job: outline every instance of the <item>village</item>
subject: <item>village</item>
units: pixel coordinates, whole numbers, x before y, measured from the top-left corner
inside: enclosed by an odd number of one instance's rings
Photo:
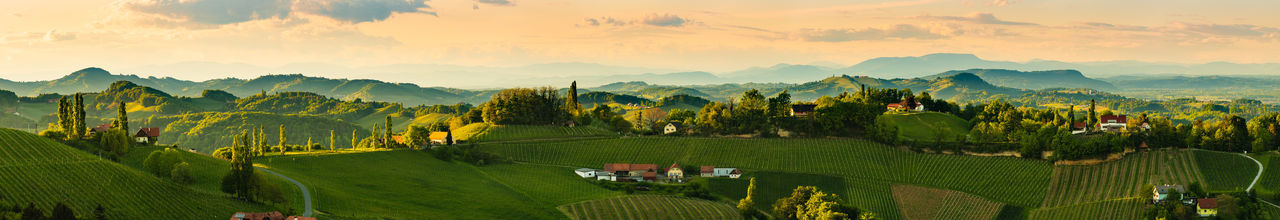
[[[575,174],[582,178],[593,178],[600,181],[627,182],[681,183],[687,182],[687,178],[694,176],[686,176],[684,169],[675,163],[665,169],[661,169],[655,164],[638,164],[616,163],[604,164],[603,169],[582,168],[574,170]],[[738,179],[743,174],[742,170],[735,168],[719,168],[712,166],[700,166],[698,177],[709,178],[724,177]]]

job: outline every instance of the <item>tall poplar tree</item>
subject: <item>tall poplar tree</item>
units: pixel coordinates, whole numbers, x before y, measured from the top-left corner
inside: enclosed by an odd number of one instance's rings
[[[351,149],[354,150],[358,148],[358,146],[357,146],[359,141],[357,131],[358,130],[354,129],[352,131],[351,140],[350,145],[351,143]]]
[[[371,139],[373,140],[369,147],[372,148],[376,148],[379,146],[381,146],[380,141],[379,135],[380,130],[379,125],[375,123],[371,132],[370,140]]]
[[[64,133],[70,133],[72,113],[71,114],[70,106],[68,100],[66,96],[62,96],[59,100],[59,108],[57,114],[58,120],[56,124],[58,129],[64,130]]]
[[[1069,106],[1069,110],[1067,115],[1069,128],[1073,130],[1074,128],[1075,117],[1074,114],[1074,105],[1070,105],[1072,106]]]
[[[577,98],[578,94],[576,88],[576,81],[573,81],[568,91],[566,98],[566,102],[565,107],[567,112],[575,116],[581,114],[582,108]]]
[[[279,145],[277,145],[282,147],[286,145],[287,138],[286,137],[286,129],[285,125],[281,124],[279,130]]]
[[[118,111],[117,112],[117,120],[116,118],[117,123],[116,127],[126,132],[126,134],[129,130],[128,120],[127,113],[127,107],[125,101],[120,101],[117,106]]]
[[[330,130],[330,138],[329,147],[331,151],[335,150],[336,143],[336,135],[335,130]]]
[[[1094,130],[1093,127],[1096,126],[1097,121],[1097,117],[1095,109],[1096,108],[1095,101],[1094,99],[1090,99],[1090,106],[1088,112],[1088,116],[1087,123],[1086,127],[1088,131]]]
[[[80,92],[74,95],[73,119],[74,118],[72,126],[74,135],[74,137],[79,138],[84,137],[86,132],[85,119],[85,115],[83,101],[83,96]]]
[[[386,127],[385,134],[383,137],[383,143],[382,147],[386,148],[390,148],[391,144],[393,140],[392,135],[392,124],[391,117],[389,114],[385,119],[385,123]]]

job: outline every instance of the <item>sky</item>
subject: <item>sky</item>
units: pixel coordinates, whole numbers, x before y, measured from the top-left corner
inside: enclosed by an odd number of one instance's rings
[[[1172,63],[1205,63],[1209,62],[1264,63],[1280,62],[1280,1],[1092,0],[1049,1],[1031,0],[913,0],[904,1],[758,0],[723,1],[651,0],[640,1],[488,0],[71,0],[49,1],[0,0],[0,78],[15,80],[42,80],[55,78],[91,65],[120,73],[198,80],[311,70],[328,66],[354,68],[404,64],[502,67],[568,62],[662,69],[722,72],[780,63],[846,65],[877,57],[918,56],[933,53],[970,53],[989,60],[1025,61],[1039,59],[1075,62],[1125,60]],[[212,64],[245,66],[248,71],[229,73],[189,73]],[[379,72],[333,73],[359,77]]]

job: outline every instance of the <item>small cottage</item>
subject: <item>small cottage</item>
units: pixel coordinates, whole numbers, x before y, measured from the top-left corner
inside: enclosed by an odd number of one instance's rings
[[[678,132],[679,130],[682,126],[680,122],[670,122],[664,127],[663,134],[670,134]]]
[[[431,132],[429,136],[429,140],[431,144],[442,145],[451,145],[455,143],[450,130],[445,132]]]
[[[143,127],[145,128],[140,128],[138,132],[134,134],[135,141],[139,143],[150,144],[155,144],[160,134],[159,128],[153,127],[147,128]]]
[[[1184,187],[1180,185],[1159,185],[1153,187],[1153,202],[1158,203],[1165,200],[1182,200],[1182,196],[1186,191]]]
[[[1216,198],[1202,198],[1196,200],[1196,206],[1197,214],[1202,217],[1211,217],[1217,215],[1216,204]]]
[[[713,176],[716,177],[720,177],[739,178],[742,173],[742,171],[736,168],[714,168],[713,171]]]
[[[1071,133],[1072,134],[1082,134],[1087,132],[1087,126],[1086,122],[1076,122],[1072,124]]]
[[[701,166],[700,169],[700,176],[703,177],[714,177],[714,166]]]
[[[678,166],[678,164],[673,163],[668,169],[666,172],[666,177],[667,177],[669,181],[678,181],[682,180],[684,176],[683,173],[682,169]]]
[[[91,134],[105,132],[111,129],[111,125],[109,124],[101,124],[94,127],[89,131],[90,133]]]
[[[1098,126],[1099,130],[1109,132],[1119,132],[1127,130],[1127,119],[1126,115],[1106,115],[1099,118],[1099,122]]]
[[[597,170],[588,168],[582,168],[580,169],[575,170],[576,174],[583,178],[592,178],[596,177]]]

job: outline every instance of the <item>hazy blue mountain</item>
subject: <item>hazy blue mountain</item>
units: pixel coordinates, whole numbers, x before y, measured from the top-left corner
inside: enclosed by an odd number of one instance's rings
[[[1020,64],[1012,62],[983,60],[972,54],[937,53],[939,54],[930,54],[918,57],[885,57],[870,59],[849,67],[838,70],[843,73],[865,75],[882,78],[914,78],[951,70],[962,69],[988,68],[993,69],[1019,69]]]
[[[777,64],[770,67],[756,67],[722,74],[722,77],[732,82],[752,82],[763,83],[770,82],[793,83],[799,83],[806,82],[821,78],[834,76],[836,72],[831,68],[812,65]]]
[[[1081,72],[1074,70],[1027,71],[1010,70],[1002,69],[970,69],[966,70],[953,70],[942,73],[924,77],[926,79],[932,79],[964,73],[971,73],[994,85],[1007,87],[1038,90],[1048,88],[1087,88],[1105,91],[1115,91],[1119,89],[1110,83],[1103,81],[1086,77]]]

